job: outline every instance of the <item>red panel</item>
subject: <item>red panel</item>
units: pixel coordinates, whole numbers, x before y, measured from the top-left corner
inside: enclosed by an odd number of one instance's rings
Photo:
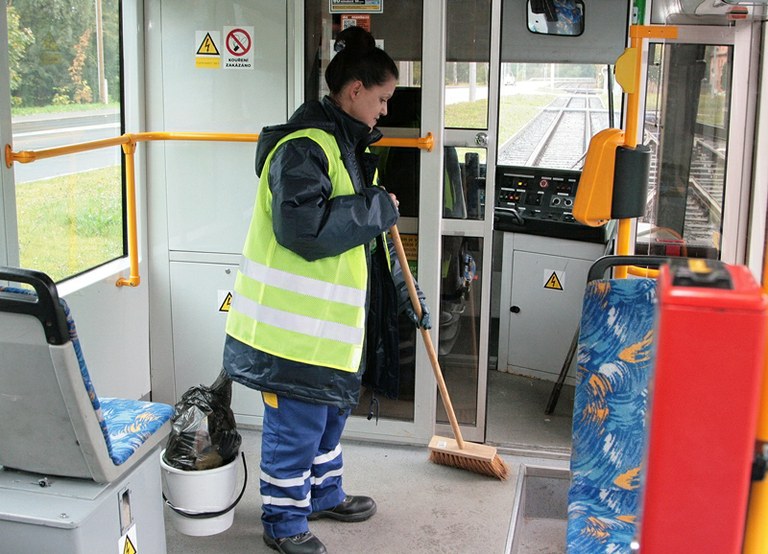
[[[724,554],[741,552],[753,453],[764,344],[766,300],[749,271],[744,266],[724,266],[730,275],[733,288],[729,290],[689,286],[673,286],[673,272],[665,265],[659,275],[659,303],[655,342],[657,347],[654,374],[651,384],[651,405],[642,514],[640,524],[640,547],[643,554],[667,554],[673,552],[691,552]]]

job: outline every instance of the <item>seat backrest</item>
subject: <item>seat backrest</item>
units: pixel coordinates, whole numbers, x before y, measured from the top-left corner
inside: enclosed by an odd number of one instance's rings
[[[65,302],[59,298],[54,284],[44,273],[12,268],[0,268],[0,279],[33,285],[34,291],[12,287],[0,287],[0,464],[9,468],[51,475],[92,479],[99,482],[110,482],[125,472],[168,432],[172,407],[162,404],[129,400],[118,402],[113,399],[102,399],[109,405],[120,405],[121,414],[110,408],[107,418],[90,379],[71,315]],[[148,425],[142,423],[140,434],[126,438],[134,443],[129,450],[121,449],[118,444],[137,417],[137,410],[142,411]],[[123,430],[117,428],[117,421],[123,422]],[[125,425],[126,413],[132,420]]]
[[[569,495],[568,552],[627,551],[634,534],[639,505],[641,472],[646,434],[646,413],[648,405],[648,384],[652,372],[656,285],[655,279],[630,279],[591,280],[587,286],[583,304],[578,353],[578,374],[574,400],[572,457],[571,462],[572,480]]]
[[[611,483],[628,489],[636,477],[643,454],[644,442],[644,416],[648,398],[647,389],[652,367],[652,348],[656,286],[655,280],[643,278],[593,281],[587,286],[578,351],[578,364],[579,372],[575,394],[573,427],[575,447],[571,459],[572,468],[579,478],[601,486]]]

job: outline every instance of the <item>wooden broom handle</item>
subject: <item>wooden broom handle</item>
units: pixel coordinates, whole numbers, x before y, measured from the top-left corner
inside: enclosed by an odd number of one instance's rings
[[[456,416],[453,409],[446,385],[439,363],[437,355],[428,331],[420,326],[419,327],[438,386],[443,404],[449,419],[458,447],[463,450],[465,446]],[[397,226],[393,224],[390,231],[412,305],[418,321],[421,321],[422,311],[414,281],[411,273]]]

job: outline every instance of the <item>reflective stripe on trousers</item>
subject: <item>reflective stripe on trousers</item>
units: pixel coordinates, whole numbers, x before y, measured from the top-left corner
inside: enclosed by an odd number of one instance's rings
[[[327,405],[308,403],[284,397],[277,397],[277,409],[265,403],[263,420],[260,489],[263,506],[262,521],[265,531],[271,536],[277,538],[291,536],[308,531],[307,516],[313,511],[329,509],[343,501],[345,494],[342,488],[343,460],[339,441],[350,411]]]

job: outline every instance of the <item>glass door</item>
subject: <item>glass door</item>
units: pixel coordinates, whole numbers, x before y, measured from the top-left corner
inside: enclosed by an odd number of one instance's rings
[[[496,109],[498,75],[491,72],[492,3],[488,0],[469,2],[448,2],[446,10],[446,49],[443,86],[444,108],[444,131],[439,270],[440,274],[438,359],[464,439],[485,442],[488,352],[490,317],[487,312],[490,305],[492,224],[492,207],[486,204],[486,189],[492,186],[493,160],[489,160],[488,151],[496,133],[490,130]],[[450,433],[443,403],[438,399],[436,417],[439,433]]]
[[[370,32],[379,44],[398,64],[399,76],[396,91],[388,103],[388,114],[380,119],[377,125],[385,137],[418,138],[433,130],[422,125],[423,94],[422,49],[423,3],[404,0],[387,0],[379,13],[351,6],[329,6],[328,0],[307,0],[304,4],[305,77],[304,96],[306,100],[319,99],[328,93],[323,72],[334,55],[333,46],[336,35],[348,26],[361,26]],[[399,382],[387,390],[376,390],[364,380],[360,401],[348,423],[345,432],[351,436],[375,437],[379,440],[400,440],[409,436],[427,437],[431,430],[427,424],[426,404],[419,401],[426,374],[419,372],[417,360],[421,339],[407,316],[401,315],[399,321],[400,346],[399,353]],[[412,273],[417,280],[424,277],[419,257],[421,195],[420,180],[422,153],[418,148],[373,146],[371,151],[379,157],[378,166],[379,184],[397,196],[400,204],[400,218],[397,224],[404,244]]]
[[[638,253],[660,254],[720,259],[734,263],[743,263],[746,217],[740,217],[746,189],[743,171],[750,163],[742,155],[745,133],[752,133],[746,122],[749,85],[746,81],[749,59],[749,26],[739,25],[732,27],[720,27],[687,29],[684,38],[675,41],[651,42],[648,46],[643,142],[653,151],[646,215],[638,221],[635,248]]]

